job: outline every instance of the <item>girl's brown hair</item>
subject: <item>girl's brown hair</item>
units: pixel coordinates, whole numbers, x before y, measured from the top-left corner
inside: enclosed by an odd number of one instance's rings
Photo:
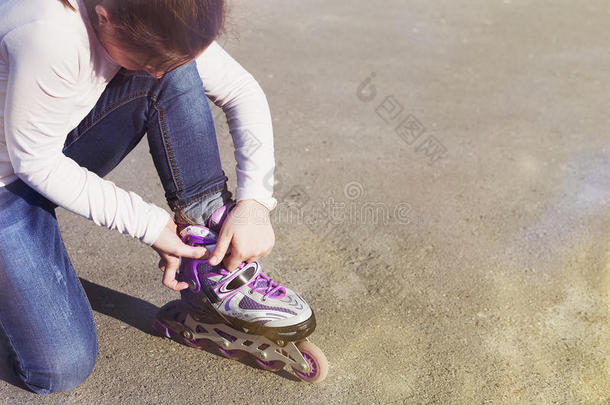
[[[193,59],[209,46],[221,33],[224,25],[225,9],[224,0],[107,0],[102,2],[108,11],[110,20],[113,25],[116,36],[115,40],[124,49],[132,52],[142,58],[147,67],[151,67],[157,70],[168,71]],[[68,0],[58,0],[67,7],[74,9]]]
[[[74,7],[69,3],[69,0],[60,0],[61,3],[66,7],[75,11]]]

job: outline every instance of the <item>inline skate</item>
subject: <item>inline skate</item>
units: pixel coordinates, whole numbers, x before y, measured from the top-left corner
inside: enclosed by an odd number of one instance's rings
[[[310,382],[321,382],[327,375],[328,363],[322,351],[307,339],[314,330],[316,325],[314,313],[302,297],[263,274],[261,266],[258,262],[243,263],[230,273],[222,265],[212,266],[207,259],[191,259],[183,258],[177,279],[190,285],[188,289],[181,291],[181,299],[169,302],[158,311],[153,326],[163,336],[179,340],[190,346],[201,348],[207,343],[215,344],[219,352],[227,358],[238,359],[249,353],[260,367],[267,370],[278,371],[289,365],[300,379]],[[215,211],[208,221],[208,226],[190,225],[179,232],[183,241],[192,246],[203,246],[211,252],[215,246],[222,223],[235,204],[230,203]]]

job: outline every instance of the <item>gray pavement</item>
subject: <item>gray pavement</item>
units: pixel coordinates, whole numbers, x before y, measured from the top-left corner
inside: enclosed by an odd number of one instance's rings
[[[92,302],[99,336],[99,358],[93,375],[74,392],[38,397],[15,385],[7,370],[0,371],[0,403],[500,403],[608,403],[610,399],[610,329],[608,324],[610,280],[610,119],[610,10],[604,1],[447,0],[374,2],[361,0],[291,2],[274,0],[263,2],[232,1],[228,33],[223,40],[228,50],[253,73],[266,91],[275,121],[279,209],[274,212],[277,247],[263,263],[273,276],[301,293],[316,311],[319,326],[311,339],[326,353],[332,366],[327,380],[319,386],[296,381],[288,372],[274,374],[151,335],[150,323],[157,308],[178,295],[162,287],[155,253],[135,240],[99,228],[62,210],[58,213],[66,245]],[[143,143],[109,178],[157,203],[164,204],[162,190]],[[225,170],[234,179],[231,143],[224,124],[217,125]]]

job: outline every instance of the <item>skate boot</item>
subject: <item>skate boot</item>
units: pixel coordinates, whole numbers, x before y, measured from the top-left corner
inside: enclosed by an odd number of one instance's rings
[[[239,358],[247,353],[251,354],[261,368],[274,371],[282,370],[286,364],[292,367],[298,377],[309,382],[321,382],[328,372],[328,364],[323,352],[307,339],[316,327],[315,317],[309,305],[298,294],[274,281],[263,273],[259,262],[241,263],[236,270],[229,272],[221,264],[212,267],[206,259],[193,259],[183,258],[177,279],[189,283],[189,288],[181,292],[181,300],[173,301],[160,308],[153,327],[163,335],[170,338],[176,338],[193,347],[201,347],[208,342],[215,344],[222,355],[229,358]],[[214,248],[221,225],[235,203],[230,203],[215,211],[208,221],[208,227],[193,225],[182,230],[180,236],[185,243],[194,246],[203,246],[211,252]]]

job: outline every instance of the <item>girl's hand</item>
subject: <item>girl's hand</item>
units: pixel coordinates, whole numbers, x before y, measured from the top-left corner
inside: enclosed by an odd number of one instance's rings
[[[234,271],[243,260],[249,263],[267,255],[271,252],[275,242],[274,232],[272,228],[268,209],[254,200],[240,200],[231,211],[223,223],[216,246],[209,261],[210,265],[216,265],[224,259],[225,268],[229,271]],[[231,246],[231,253],[224,258],[229,246]]]
[[[207,250],[202,247],[194,247],[184,244],[177,234],[177,226],[171,218],[155,242],[151,247],[160,255],[159,267],[164,273],[163,280],[163,284],[167,287],[175,291],[179,291],[187,288],[188,284],[184,282],[178,282],[175,276],[180,264],[180,257],[197,258],[202,258],[207,254]]]

